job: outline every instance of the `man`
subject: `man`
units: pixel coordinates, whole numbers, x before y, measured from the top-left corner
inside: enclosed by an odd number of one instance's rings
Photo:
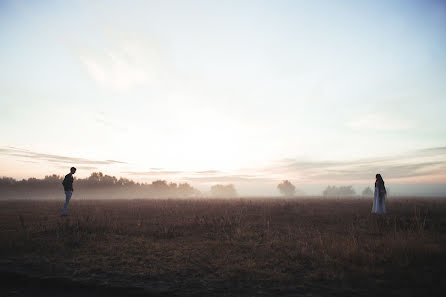
[[[67,214],[67,208],[73,192],[74,191],[73,186],[73,182],[74,180],[73,175],[76,171],[76,168],[71,166],[70,173],[66,175],[62,183],[64,187],[65,194],[66,200],[62,210],[62,216],[66,216]]]

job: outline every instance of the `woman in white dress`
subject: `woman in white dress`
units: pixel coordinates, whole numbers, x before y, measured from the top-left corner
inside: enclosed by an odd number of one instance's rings
[[[385,214],[386,212],[385,202],[386,196],[386,191],[385,184],[380,174],[376,174],[375,188],[374,195],[373,205],[372,209],[372,213],[381,214]]]

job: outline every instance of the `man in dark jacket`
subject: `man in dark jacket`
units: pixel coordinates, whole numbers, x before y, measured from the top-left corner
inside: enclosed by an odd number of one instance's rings
[[[66,216],[67,214],[67,208],[73,192],[74,191],[73,186],[73,182],[74,180],[73,175],[76,171],[76,168],[71,166],[70,173],[66,175],[62,183],[62,184],[64,187],[65,194],[66,200],[62,210],[62,216]]]

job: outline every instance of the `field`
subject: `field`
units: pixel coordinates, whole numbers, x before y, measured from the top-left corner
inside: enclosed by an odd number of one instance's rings
[[[446,199],[420,198],[389,198],[387,202],[388,214],[384,216],[370,215],[371,199],[357,198],[316,198],[284,199],[280,198],[206,199],[98,200],[77,200],[73,197],[69,209],[69,217],[59,217],[62,201],[0,201],[0,274],[5,283],[0,290],[0,296],[336,296],[443,296],[446,286]]]

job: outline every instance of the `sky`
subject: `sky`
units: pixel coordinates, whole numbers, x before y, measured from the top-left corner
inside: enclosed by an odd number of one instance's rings
[[[271,195],[277,192],[276,185],[285,178],[311,195],[327,185],[373,185],[375,173],[381,173],[388,184],[394,184],[396,188],[446,194],[446,1],[418,1],[78,1],[0,1],[0,176],[23,178],[66,174],[72,165],[78,168],[77,177],[85,177],[96,171],[146,182],[161,179],[177,182],[188,182],[202,190],[216,183],[233,183],[242,195]]]

